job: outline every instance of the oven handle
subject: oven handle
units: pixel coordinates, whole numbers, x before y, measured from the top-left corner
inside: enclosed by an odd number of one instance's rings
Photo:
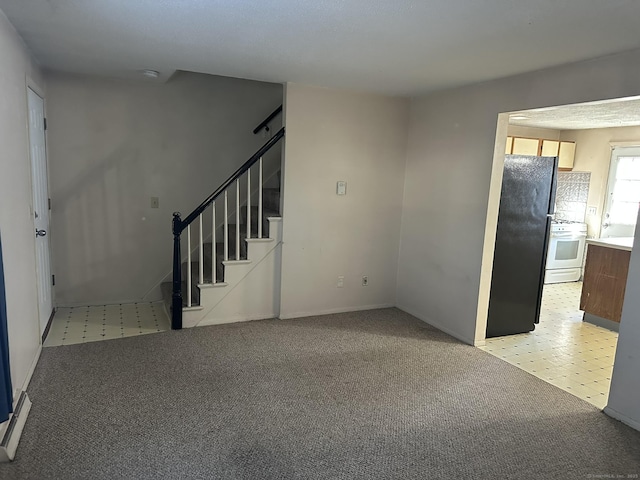
[[[554,238],[582,238],[580,237],[586,238],[586,234],[582,233],[578,234],[572,233],[551,233],[551,237]]]

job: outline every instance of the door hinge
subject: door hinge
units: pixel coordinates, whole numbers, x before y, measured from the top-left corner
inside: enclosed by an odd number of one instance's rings
[[[55,275],[52,275],[52,286],[55,286]]]
[[[48,209],[51,210],[51,198],[48,198]]]
[[[47,120],[48,119],[44,118],[44,129],[46,132],[47,128]]]

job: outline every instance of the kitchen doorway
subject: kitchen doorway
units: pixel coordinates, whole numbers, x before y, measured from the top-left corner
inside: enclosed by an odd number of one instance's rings
[[[601,408],[606,406],[618,335],[612,324],[587,323],[584,319],[583,306],[584,244],[595,244],[600,234],[600,225],[610,208],[605,205],[605,186],[613,177],[609,176],[611,151],[621,144],[640,146],[640,114],[633,120],[627,114],[624,120],[633,122],[621,127],[615,113],[617,108],[629,109],[631,101],[640,104],[640,100],[636,98],[593,104],[573,105],[501,114],[498,123],[484,251],[476,337],[478,347]],[[560,167],[553,222],[549,228],[550,237],[539,311],[539,322],[532,331],[486,339],[487,323],[490,303],[500,203],[503,185],[505,157],[501,152],[529,155],[562,157],[561,144],[568,144],[565,150],[576,156],[568,162],[567,157],[559,159]],[[513,152],[516,145],[527,146],[530,153]],[[638,201],[634,197],[630,201],[637,216]],[[604,159],[596,166],[595,158]],[[601,116],[591,114],[598,109]],[[632,210],[627,203],[624,208]]]

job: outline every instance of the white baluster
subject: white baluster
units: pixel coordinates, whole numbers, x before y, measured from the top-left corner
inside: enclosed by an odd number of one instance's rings
[[[258,190],[258,238],[262,238],[263,234],[262,226],[263,208],[263,195],[262,191],[263,177],[263,161],[261,156],[259,162],[259,167]]]
[[[240,260],[240,189],[239,178],[236,181],[236,260]]]
[[[215,284],[216,282],[216,271],[217,256],[216,233],[216,205],[214,201],[212,204],[212,283]]]
[[[247,234],[247,238],[251,238],[251,172],[249,168],[247,171],[247,228],[246,226]]]
[[[191,261],[191,229],[189,224],[187,227],[187,245],[188,243],[187,251],[187,255],[188,259],[187,264],[187,307],[192,307],[192,296],[191,273],[192,268]]]
[[[204,267],[203,236],[203,218],[201,213],[199,216],[199,284],[204,284]]]
[[[224,260],[228,262],[228,204],[228,192],[229,191],[225,190],[224,197]]]

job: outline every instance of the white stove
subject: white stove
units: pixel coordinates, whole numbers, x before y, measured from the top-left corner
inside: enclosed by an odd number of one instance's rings
[[[548,250],[544,283],[557,283],[572,282],[580,280],[582,273],[582,269],[587,233],[587,224],[580,222],[575,222],[560,220],[555,220],[551,223],[549,246]]]

